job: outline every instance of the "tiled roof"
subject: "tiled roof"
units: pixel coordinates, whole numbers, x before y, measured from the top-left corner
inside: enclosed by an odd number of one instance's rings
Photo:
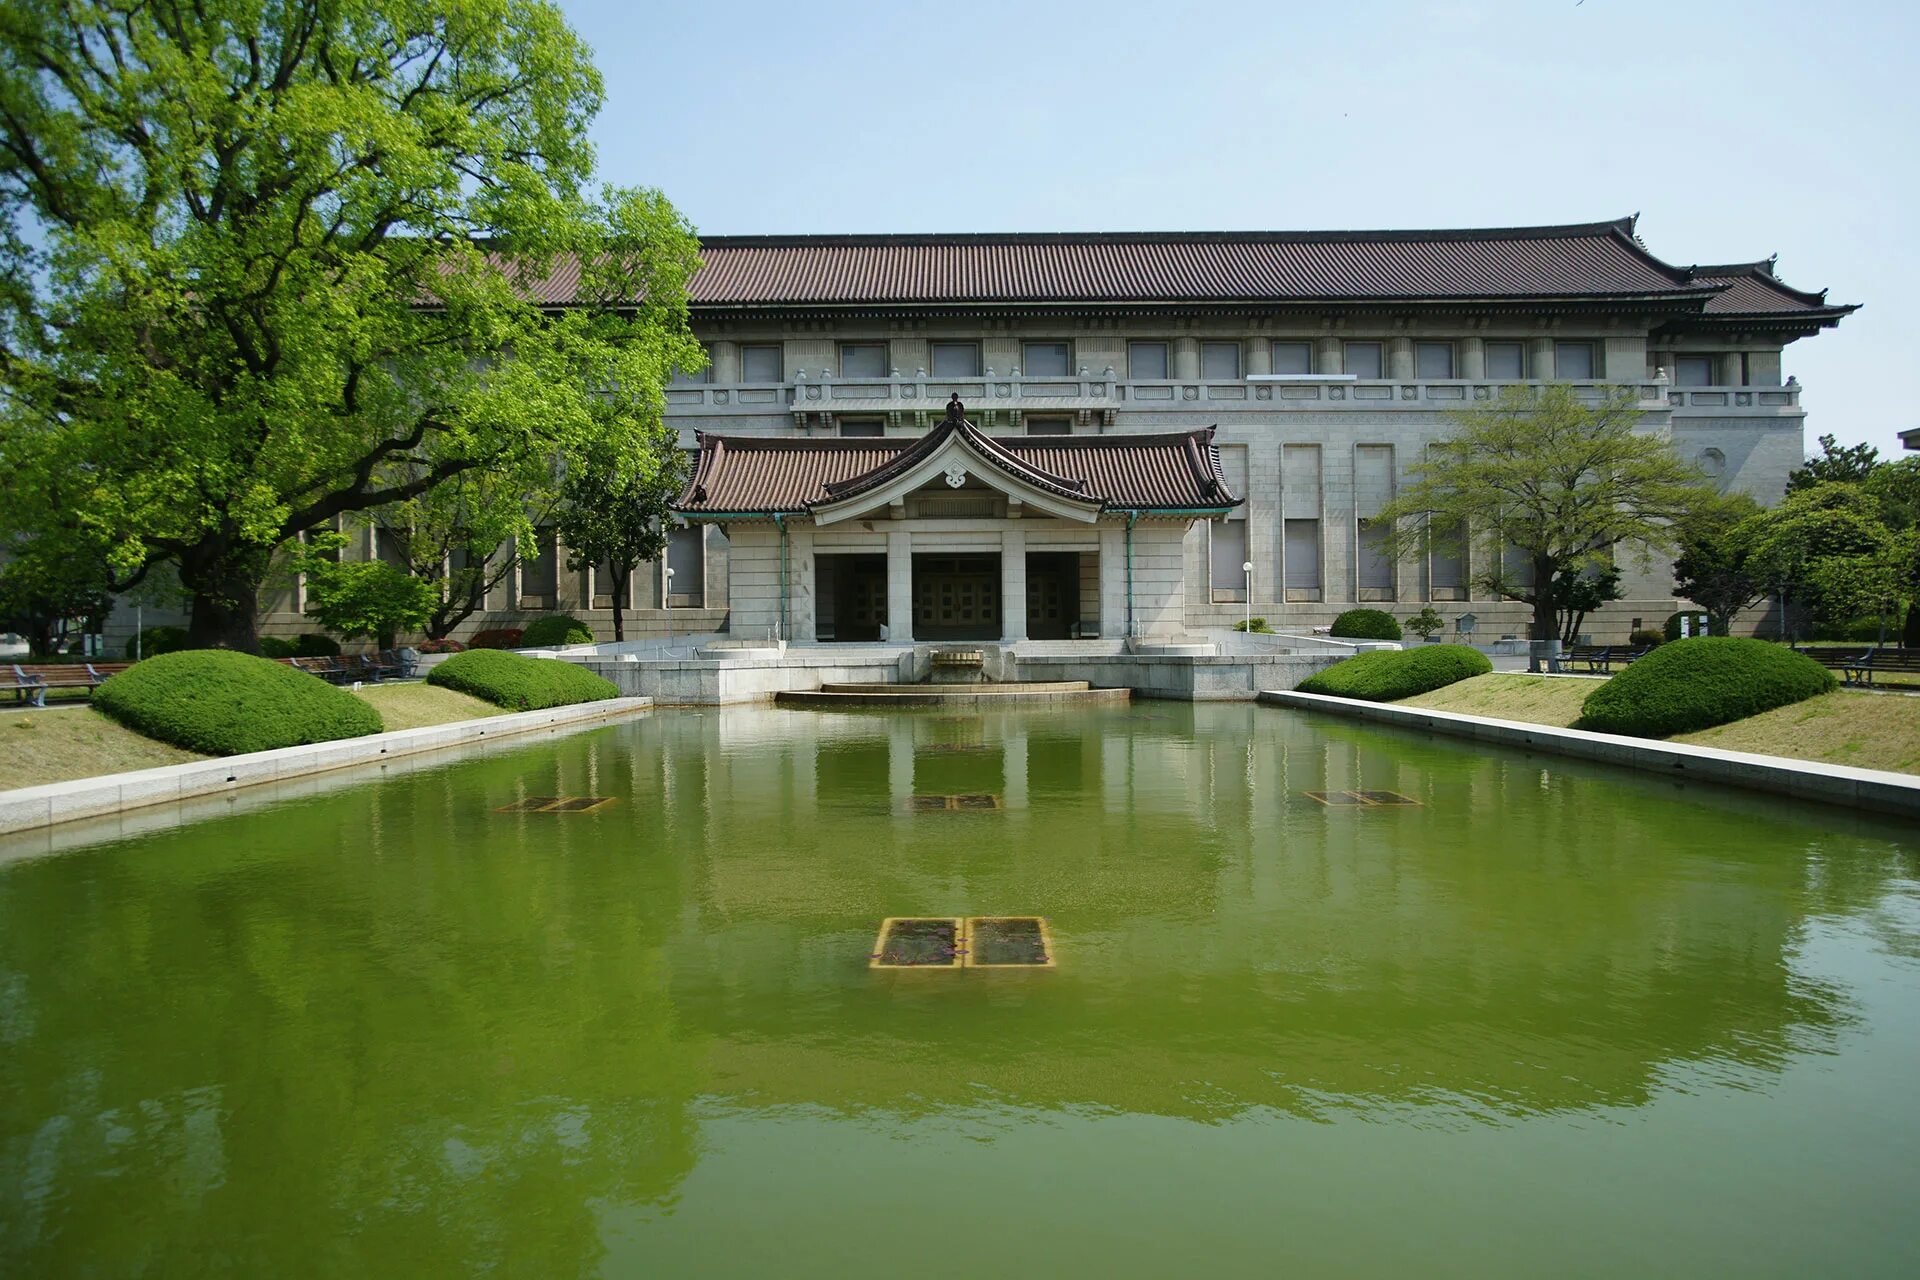
[[[817,506],[846,501],[909,470],[959,431],[980,457],[1023,482],[1073,500],[1121,510],[1227,510],[1242,501],[1228,489],[1212,444],[1212,429],[1172,434],[1003,438],[987,436],[965,422],[943,425],[919,439],[793,438],[702,434],[695,473],[674,509],[687,515],[803,513]]]
[[[1723,290],[1708,301],[1704,312],[1709,315],[1790,315],[1798,313],[1851,312],[1857,306],[1827,303],[1824,289],[1814,294],[1792,288],[1773,275],[1773,261],[1769,259],[1757,262],[1693,267],[1692,272],[1695,279],[1722,286]]]

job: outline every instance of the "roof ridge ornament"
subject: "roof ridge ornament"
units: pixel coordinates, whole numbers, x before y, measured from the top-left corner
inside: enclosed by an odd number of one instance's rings
[[[965,407],[956,391],[950,395],[946,408],[946,414],[943,425],[957,425],[965,421]]]

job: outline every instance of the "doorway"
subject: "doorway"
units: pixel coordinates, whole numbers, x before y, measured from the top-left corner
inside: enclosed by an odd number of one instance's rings
[[[913,555],[914,640],[999,640],[1002,631],[1000,557],[996,555]]]
[[[821,642],[878,642],[881,637],[881,628],[887,618],[886,555],[819,554],[815,556],[816,599],[815,638]]]
[[[1027,635],[1034,640],[1063,640],[1072,638],[1080,616],[1080,554],[1075,552],[1058,553],[1031,553],[1026,556],[1027,598]]]

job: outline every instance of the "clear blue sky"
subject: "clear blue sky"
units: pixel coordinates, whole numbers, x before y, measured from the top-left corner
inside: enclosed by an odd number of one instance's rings
[[[1785,368],[1805,383],[1809,438],[1824,431],[1898,454],[1897,430],[1920,424],[1912,398],[1920,297],[1915,127],[1920,124],[1920,5],[1909,3],[1627,3],[1622,0],[1414,3],[1048,3],[878,4],[561,0],[607,78],[608,104],[594,131],[607,181],[658,186],[706,233],[1394,228],[1594,221],[1639,211],[1648,248],[1675,264],[1758,259],[1777,252],[1782,279],[1866,307],[1838,328],[1789,346]]]

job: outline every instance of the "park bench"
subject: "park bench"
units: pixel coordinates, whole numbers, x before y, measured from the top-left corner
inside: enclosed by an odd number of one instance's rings
[[[1576,645],[1568,648],[1561,657],[1565,664],[1583,664],[1590,673],[1609,673],[1613,664],[1626,665],[1643,656],[1649,651],[1647,647],[1636,647],[1609,645]]]
[[[1920,650],[1868,646],[1863,647],[1807,647],[1798,651],[1838,673],[1846,684],[1873,687],[1878,674],[1902,674],[1920,677]]]
[[[15,702],[28,701],[35,707],[44,707],[47,690],[59,688],[84,688],[88,694],[112,676],[127,669],[130,663],[70,663],[36,665],[8,664],[0,676],[0,690],[11,690],[15,695]]]

